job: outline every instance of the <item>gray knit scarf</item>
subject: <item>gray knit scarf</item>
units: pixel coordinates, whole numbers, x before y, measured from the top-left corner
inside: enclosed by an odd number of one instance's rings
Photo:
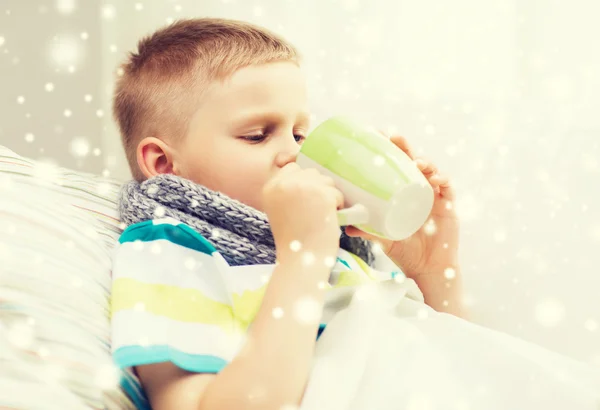
[[[276,255],[274,240],[266,214],[227,196],[186,179],[168,174],[162,174],[142,182],[132,181],[124,185],[121,191],[119,209],[121,221],[128,225],[163,217],[171,217],[190,226],[208,240],[221,254],[230,265],[274,264]],[[375,261],[369,242],[361,238],[347,236],[342,228],[340,247],[358,256],[371,266]]]

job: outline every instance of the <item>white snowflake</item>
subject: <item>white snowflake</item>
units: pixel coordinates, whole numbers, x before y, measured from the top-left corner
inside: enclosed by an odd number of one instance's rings
[[[100,195],[107,195],[110,191],[110,184],[109,184],[105,182],[102,182],[97,185],[97,189],[96,192]]]
[[[116,10],[114,6],[110,4],[107,4],[102,7],[102,17],[108,20],[113,20],[116,14]]]
[[[154,217],[156,218],[160,218],[164,217],[166,213],[166,209],[162,206],[157,206],[154,211]]]
[[[444,276],[448,279],[454,279],[456,275],[456,270],[451,267],[449,267],[444,270]]]
[[[375,255],[383,255],[384,253],[383,248],[380,242],[376,241],[372,241],[372,250]]]
[[[322,305],[318,301],[311,297],[302,297],[295,303],[294,308],[294,316],[296,320],[302,324],[308,324],[306,325],[314,324],[318,323],[321,317],[322,313]]]
[[[197,264],[196,260],[194,258],[190,257],[189,257],[185,259],[184,264],[185,268],[189,270],[194,270]]]
[[[7,335],[7,340],[13,345],[18,348],[23,349],[29,349],[33,343],[35,339],[35,332],[34,327],[24,322],[18,322],[11,325],[8,330]]]
[[[377,166],[381,166],[385,165],[385,161],[386,162],[384,157],[380,155],[376,155],[373,160],[374,165]]]
[[[107,363],[96,367],[96,373],[94,376],[94,384],[102,390],[110,390],[117,389],[120,383],[121,374],[119,369],[115,365],[111,363]]]
[[[507,239],[507,234],[505,230],[503,229],[499,229],[494,232],[494,240],[499,243],[502,243],[506,241]]]
[[[50,354],[49,350],[45,347],[43,346],[38,349],[38,355],[43,359],[47,358]]]
[[[425,224],[423,228],[425,234],[431,236],[435,234],[437,230],[437,227],[435,222],[433,219],[429,219]]]
[[[265,387],[259,386],[254,386],[248,395],[248,399],[253,402],[261,401],[265,399],[267,395],[267,390]]]
[[[54,84],[52,83],[46,83],[45,86],[45,90],[48,92],[52,92],[54,89]]]
[[[55,6],[58,12],[65,15],[73,13],[76,7],[76,1],[74,0],[56,0],[55,2]]]
[[[25,136],[25,141],[29,143],[32,143],[34,141],[35,137],[32,133],[27,133]]]
[[[284,313],[283,309],[281,307],[277,307],[273,309],[272,314],[274,318],[278,319],[282,317],[283,317]]]
[[[24,104],[25,102],[25,97],[23,96],[18,96],[17,99],[17,103],[20,104]]]
[[[538,323],[545,327],[555,327],[564,319],[565,315],[565,309],[564,304],[560,301],[556,299],[550,298],[546,298],[538,303],[535,307],[534,315]]]
[[[89,38],[89,34],[87,32],[84,32],[80,33],[80,38],[83,40],[87,40]]]
[[[70,118],[72,115],[72,111],[69,109],[65,109],[63,113],[65,117]]]
[[[305,266],[309,266],[315,263],[315,255],[311,252],[304,252],[302,256],[302,264]]]
[[[81,46],[78,40],[69,36],[62,36],[57,38],[51,43],[49,53],[52,62],[57,70],[65,69],[71,66],[76,66],[83,58],[84,51]]]
[[[89,101],[90,103],[93,99],[92,95],[88,94],[87,94],[85,95],[84,96],[84,101],[89,103]]]
[[[152,254],[160,254],[162,251],[162,249],[159,243],[153,242],[150,249]]]
[[[48,159],[38,161],[34,166],[32,174],[36,179],[38,181],[53,184],[58,184],[60,177],[60,171],[57,165],[53,161]]]
[[[253,10],[253,14],[257,17],[259,17],[263,16],[264,12],[264,9],[260,6],[256,5]]]
[[[301,248],[302,247],[301,242],[297,240],[294,240],[290,242],[290,249],[294,252],[298,252]]]
[[[325,258],[324,261],[325,266],[329,268],[333,268],[334,267],[336,262],[336,258],[334,257],[329,256]]]
[[[77,158],[83,158],[87,157],[90,151],[90,144],[86,137],[75,137],[71,142],[69,146],[70,153]]]
[[[598,328],[598,322],[593,319],[587,319],[584,324],[585,329],[591,332],[595,332]]]

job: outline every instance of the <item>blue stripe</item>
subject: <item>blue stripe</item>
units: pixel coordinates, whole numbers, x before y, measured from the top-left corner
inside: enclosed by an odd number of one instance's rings
[[[326,324],[320,324],[319,327],[317,335],[317,340],[318,340],[322,333],[325,329],[326,328]]]
[[[145,393],[137,383],[130,377],[126,374],[122,374],[120,385],[122,389],[132,401],[138,410],[151,410],[150,404],[148,399]]]
[[[122,234],[119,239],[120,243],[139,241],[148,242],[156,240],[167,240],[175,244],[210,255],[216,251],[215,247],[206,239],[192,228],[185,224],[171,225],[173,224],[160,224],[156,225],[151,221],[145,221],[136,224],[130,225]]]
[[[344,260],[338,257],[337,260],[338,261],[344,265],[349,269],[352,270],[352,269],[348,263]]]
[[[402,271],[398,271],[394,270],[395,271],[391,271],[391,277],[393,280],[396,276],[401,275],[406,278],[406,276]]]
[[[160,363],[171,362],[182,369],[190,372],[201,373],[217,373],[225,367],[228,362],[221,358],[210,355],[195,355],[186,353],[166,345],[159,345],[146,347],[136,346],[127,346],[119,348],[113,354],[113,358],[119,368],[129,367]]]

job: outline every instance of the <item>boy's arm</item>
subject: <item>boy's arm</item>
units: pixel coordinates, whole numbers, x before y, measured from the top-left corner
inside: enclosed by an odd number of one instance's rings
[[[464,319],[468,320],[468,313],[464,303],[464,299],[462,282],[462,278],[459,267],[457,266],[453,268],[454,276],[449,278],[443,273],[417,275],[413,278],[424,296],[425,303],[437,311],[451,314]]]
[[[322,306],[325,291],[319,288],[319,283],[326,280],[331,268],[314,264],[309,267],[303,266],[298,252],[297,259],[288,259],[275,267],[260,309],[248,333],[246,343],[238,355],[218,374],[196,374],[187,372],[170,363],[139,366],[137,372],[154,409],[204,409],[208,410],[227,409],[279,409],[285,405],[299,405],[308,379],[319,323],[304,323],[296,320],[295,310],[298,300],[307,300]],[[275,308],[281,308],[284,315],[272,315]]]

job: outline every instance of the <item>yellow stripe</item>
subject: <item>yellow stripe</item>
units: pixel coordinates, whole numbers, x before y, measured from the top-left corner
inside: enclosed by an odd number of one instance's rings
[[[349,270],[340,272],[334,287],[338,287],[353,286],[368,282],[370,280],[361,274],[355,271]]]
[[[150,284],[129,278],[119,278],[113,281],[111,303],[111,314],[124,310],[144,309],[148,313],[167,317],[178,321],[231,326],[234,322],[231,306],[210,299],[199,291],[194,289],[188,289],[162,284]]]
[[[236,317],[240,323],[240,328],[247,328],[254,319],[262,303],[267,286],[266,284],[255,290],[246,290],[240,295],[236,293],[233,294],[233,304]]]
[[[353,259],[357,262],[360,267],[365,273],[368,277],[374,280],[378,279],[374,276],[374,275],[367,263],[362,260],[361,258],[356,255],[352,253],[348,252]]]

